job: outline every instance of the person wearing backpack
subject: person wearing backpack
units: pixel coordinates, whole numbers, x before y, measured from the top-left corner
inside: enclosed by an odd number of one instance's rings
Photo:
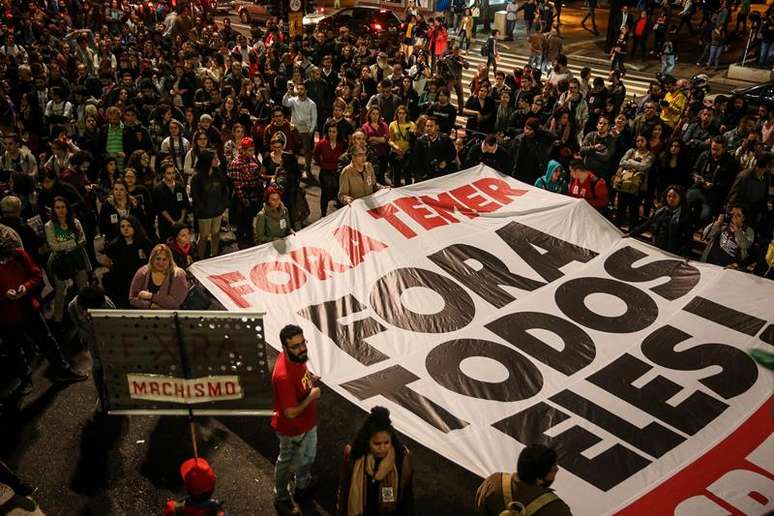
[[[533,444],[528,446],[520,453],[517,464],[517,473],[498,472],[491,475],[484,480],[477,490],[475,504],[477,516],[570,516],[571,512],[569,507],[550,487],[558,473],[557,454],[553,449],[541,444]]]

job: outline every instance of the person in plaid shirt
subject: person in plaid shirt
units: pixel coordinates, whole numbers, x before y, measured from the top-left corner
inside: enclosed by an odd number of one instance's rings
[[[252,138],[246,137],[241,140],[239,154],[228,166],[228,175],[231,181],[237,204],[236,212],[238,239],[240,243],[248,247],[254,244],[252,222],[262,205],[263,191],[263,183],[260,176],[260,165],[254,157],[254,143]]]

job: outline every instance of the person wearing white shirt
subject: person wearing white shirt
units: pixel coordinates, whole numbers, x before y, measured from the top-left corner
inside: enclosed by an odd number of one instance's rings
[[[305,175],[307,179],[312,177],[311,172],[312,157],[314,146],[314,134],[317,123],[317,108],[315,103],[306,96],[306,86],[302,83],[295,85],[289,81],[287,90],[282,100],[283,106],[287,107],[291,109],[291,123],[298,130],[302,145],[305,162]],[[296,95],[293,97],[294,87]]]

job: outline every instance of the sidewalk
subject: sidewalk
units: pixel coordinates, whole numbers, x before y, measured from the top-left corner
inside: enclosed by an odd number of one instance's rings
[[[604,48],[608,23],[608,7],[600,7],[596,9],[598,37],[591,32],[590,21],[588,30],[581,26],[581,21],[587,12],[583,5],[565,5],[562,10],[560,32],[563,39],[564,52],[570,61],[577,63],[582,62],[599,67],[609,67],[610,59]],[[703,50],[700,41],[701,33],[697,26],[701,17],[699,13],[694,17],[695,33],[692,37],[684,28],[678,37],[677,44],[679,58],[673,75],[679,78],[688,78],[697,74],[707,74],[712,83],[721,87],[726,86],[729,90],[737,87],[751,85],[755,83],[726,78],[728,66],[738,61],[744,51],[746,36],[732,34],[736,18],[734,14],[729,25],[731,34],[729,42],[731,48],[722,54],[720,61],[721,66],[718,71],[712,71],[705,68],[696,66],[696,61]],[[637,75],[654,77],[661,69],[660,59],[656,56],[648,56],[643,60],[639,55],[635,58],[629,58],[626,62],[627,70]],[[512,53],[529,54],[529,47],[523,19],[520,12],[513,41],[501,41],[500,45]],[[479,27],[476,38],[480,42],[485,40],[489,35]],[[652,34],[647,41],[647,49],[651,50],[653,43]],[[629,12],[635,14],[635,9]]]

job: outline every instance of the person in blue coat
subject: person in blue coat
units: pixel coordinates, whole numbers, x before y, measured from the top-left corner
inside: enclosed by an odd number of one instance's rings
[[[547,190],[556,193],[567,194],[568,188],[568,184],[565,172],[561,164],[557,160],[552,160],[548,163],[545,175],[537,179],[534,184],[535,187]]]

